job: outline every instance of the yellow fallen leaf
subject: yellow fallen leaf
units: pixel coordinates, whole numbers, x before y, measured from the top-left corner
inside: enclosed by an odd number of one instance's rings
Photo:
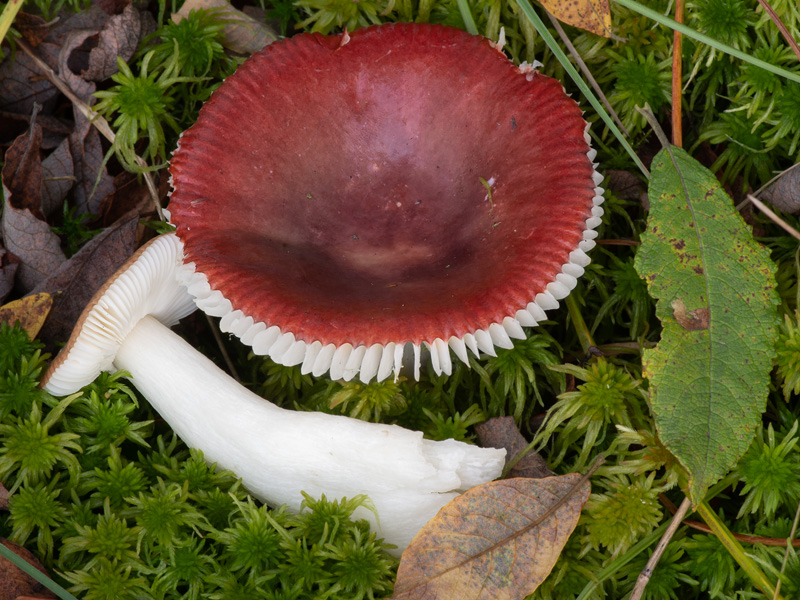
[[[53,305],[53,296],[46,293],[37,293],[9,303],[0,308],[0,321],[12,325],[18,321],[22,329],[26,331],[31,339],[35,338],[41,329]]]
[[[496,481],[478,486],[459,496],[443,508],[417,535],[403,553],[392,600],[519,600],[532,593],[550,572],[579,518],[581,509],[590,495],[590,483],[578,473],[540,479],[518,478]]]
[[[540,0],[541,4],[556,18],[565,23],[604,37],[611,37],[611,20],[608,0]]]

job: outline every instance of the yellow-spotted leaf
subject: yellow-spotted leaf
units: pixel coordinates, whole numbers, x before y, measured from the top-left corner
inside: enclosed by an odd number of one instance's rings
[[[0,308],[0,322],[13,325],[18,321],[21,328],[25,330],[31,339],[36,338],[44,323],[53,305],[53,297],[46,293],[37,293],[9,303]]]
[[[695,506],[702,500],[707,489],[736,464],[750,444],[766,403],[778,317],[773,264],[766,249],[759,245],[714,176],[685,152],[675,147],[660,152],[653,160],[649,187],[650,211],[648,226],[634,264],[640,275],[646,279],[650,294],[656,299],[656,312],[663,328],[658,346],[643,353],[644,375],[649,379],[652,408],[661,442],[689,470],[689,496]]]
[[[590,483],[578,473],[540,479],[518,478],[496,481],[478,486],[457,497],[443,508],[417,535],[402,556],[392,600],[520,600],[533,592],[550,572],[566,542],[576,525],[583,505],[590,495]]]

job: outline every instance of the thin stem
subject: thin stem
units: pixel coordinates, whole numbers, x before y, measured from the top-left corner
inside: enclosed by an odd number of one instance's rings
[[[778,593],[774,586],[744,549],[725,524],[716,514],[704,500],[697,507],[697,511],[719,540],[748,576],[753,583],[768,597],[778,600],[782,598]]]
[[[798,506],[793,524],[790,534],[786,541],[786,549],[782,563],[780,573],[783,574],[787,564],[790,552],[790,546],[793,545],[794,540],[800,521],[800,502]],[[777,599],[780,590],[781,580],[779,579],[777,583],[773,600]]]
[[[673,33],[673,53],[672,76],[672,141],[675,146],[682,147],[682,87],[681,83],[682,79],[682,33],[676,29]],[[677,23],[683,23],[684,17],[684,0],[676,0],[675,11],[675,18]]]
[[[608,101],[605,95],[589,70],[587,66],[556,18],[549,12],[549,11],[545,11],[548,17],[561,40],[568,50],[583,74],[597,94],[602,103],[621,131],[627,137],[631,136]]]
[[[686,514],[691,506],[691,501],[685,497],[680,507],[673,517],[668,527],[646,565],[638,577],[635,585],[629,600],[640,600],[656,566],[667,546],[677,530]]]
[[[643,551],[661,537],[668,526],[667,522],[663,524],[642,539],[634,545],[626,552],[607,564],[605,568],[596,573],[594,579],[587,584],[579,595],[575,600],[587,600],[592,596],[594,591],[606,580],[611,577],[639,555]]]
[[[800,48],[797,43],[780,18],[775,12],[769,3],[765,0],[758,0],[759,3],[775,24],[799,60],[800,60]]]
[[[747,199],[751,202],[762,212],[776,224],[796,239],[800,240],[800,232],[799,232],[780,217],[760,200],[751,194],[747,194]]]
[[[209,315],[206,315],[207,322],[224,360],[231,376],[238,382],[241,383],[241,380],[225,345],[217,324],[213,321]]]
[[[589,87],[584,81],[531,5],[529,0],[517,0],[517,4],[536,29],[539,34],[556,57],[587,100],[620,143],[643,174],[649,178],[649,172],[634,150]]]
[[[696,31],[633,0],[616,0],[616,2],[634,11],[674,30],[679,31],[686,36],[708,45],[715,49],[730,55],[743,61],[754,65],[792,81],[800,83],[800,74],[791,72],[756,58]]]

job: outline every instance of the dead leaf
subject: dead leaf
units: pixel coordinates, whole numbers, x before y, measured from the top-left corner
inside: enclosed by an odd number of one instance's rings
[[[39,16],[20,11],[14,19],[14,27],[28,44],[33,47],[37,46],[45,39],[49,32],[49,28],[45,20]]]
[[[0,222],[0,230],[6,249],[19,259],[16,281],[25,293],[29,291],[56,271],[66,259],[60,247],[60,239],[50,229],[47,223],[38,219],[27,209],[16,209],[9,200],[10,196],[7,188],[3,185],[4,201],[4,208]]]
[[[116,15],[120,14],[131,4],[131,0],[97,0],[97,5],[105,12],[110,15]]]
[[[129,4],[121,14],[112,16],[100,32],[86,38],[82,44],[73,50],[68,61],[71,70],[86,80],[96,82],[103,81],[118,71],[116,59],[119,55],[126,62],[131,59],[139,45],[141,29],[141,21],[139,11]],[[73,58],[91,39],[91,46],[85,56],[85,66],[73,64]]]
[[[0,481],[0,510],[8,510],[9,504],[8,505],[9,496],[9,492]]]
[[[0,321],[12,326],[18,322],[21,328],[25,330],[31,339],[35,339],[38,335],[53,305],[53,298],[50,294],[39,293],[30,295],[0,307]]]
[[[478,486],[457,497],[426,524],[403,553],[394,590],[393,600],[457,599],[462,600],[515,600],[523,598],[534,591],[550,572],[569,536],[576,526],[582,507],[590,495],[590,483],[578,473],[535,480],[520,478],[496,481]]]
[[[216,9],[226,21],[223,30],[224,37],[222,43],[225,48],[241,54],[252,54],[260,50],[267,45],[277,40],[277,34],[264,23],[253,19],[243,12],[236,9],[226,0],[186,0],[180,9],[170,17],[176,24],[187,17],[192,10],[203,9]]]
[[[72,122],[68,123],[53,116],[39,113],[36,117],[36,123],[42,127],[43,136],[41,146],[43,150],[51,150],[57,147],[72,130]],[[30,127],[30,113],[23,115],[0,110],[0,144],[9,144]]]
[[[608,0],[540,0],[541,4],[555,17],[562,22],[604,37],[611,37],[611,20]]]
[[[73,167],[76,180],[73,190],[73,204],[77,209],[77,214],[97,214],[100,204],[106,196],[114,191],[113,180],[108,174],[103,164],[104,156],[98,132],[76,107],[72,107],[76,126],[69,137],[69,149],[73,159]],[[80,99],[91,106],[96,102],[92,95],[96,89],[95,83],[86,81],[70,69],[67,63],[73,50],[79,46],[91,35],[91,31],[76,31],[67,36],[58,58],[59,72],[69,86]]]
[[[38,337],[51,349],[55,349],[55,345],[67,339],[84,308],[94,294],[107,280],[132,254],[134,250],[136,229],[138,222],[138,213],[132,211],[88,242],[55,273],[37,286],[34,292],[46,292],[57,295],[50,315]]]
[[[12,254],[6,251],[4,248],[0,247],[0,302],[4,301],[6,297],[10,294],[14,286],[15,275],[20,261]]]
[[[41,75],[40,71],[30,57],[21,52],[17,52],[15,60],[11,60],[9,52],[0,66],[0,110],[26,115],[31,113],[35,102],[45,107],[46,113],[52,106],[59,93],[53,84]],[[38,46],[37,51],[41,54],[49,48],[52,55],[53,45],[46,42]],[[43,54],[42,58],[52,66]]]
[[[115,193],[108,195],[101,205],[99,213],[100,220],[104,226],[110,225],[120,218],[129,211],[134,210],[141,216],[154,213],[154,206],[147,188],[141,179],[134,174],[124,171],[114,178]],[[163,200],[169,191],[168,176],[157,177],[159,197]]]
[[[4,557],[0,557],[0,600],[15,600],[21,597],[30,596],[37,598],[55,598],[55,595]],[[30,551],[16,544],[5,539],[0,539],[1,543],[47,576],[47,572],[41,564]]]
[[[483,447],[500,448],[506,448],[506,464],[522,452],[527,449],[529,444],[519,430],[512,416],[491,418],[475,427],[480,442]],[[538,453],[529,450],[515,465],[507,475],[511,478],[517,477],[540,478],[552,476],[553,472],[549,470],[545,461]]]
[[[636,174],[629,171],[621,170],[610,170],[606,172],[606,178],[603,186],[610,190],[620,199],[634,201],[641,201],[643,195],[646,194],[646,185]]]
[[[786,172],[776,181],[760,194],[759,199],[788,214],[796,214],[800,213],[800,165],[797,165]]]
[[[73,160],[69,148],[69,140],[65,138],[59,146],[46,158],[41,162],[42,170],[41,208],[46,218],[62,207],[69,191],[75,183]]]
[[[39,153],[42,139],[42,128],[35,124],[35,117],[33,117],[31,126],[27,132],[19,136],[5,154],[2,170],[2,182],[11,194],[10,200],[17,209],[29,209],[33,215],[40,219],[44,218],[41,208],[42,166]]]

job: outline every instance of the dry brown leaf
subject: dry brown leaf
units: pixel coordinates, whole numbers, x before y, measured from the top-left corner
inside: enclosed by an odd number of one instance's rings
[[[19,322],[20,327],[26,331],[32,340],[37,337],[53,305],[53,298],[50,294],[40,293],[30,295],[0,307],[0,321],[10,325]]]
[[[23,292],[27,292],[54,273],[66,259],[60,247],[60,239],[51,230],[47,223],[38,219],[27,209],[16,209],[9,200],[10,194],[3,184],[4,201],[0,228],[6,249],[20,260],[15,280]]]
[[[72,52],[68,62],[71,70],[86,80],[96,82],[103,81],[118,71],[116,59],[119,55],[126,62],[130,60],[139,45],[141,29],[140,12],[129,4],[121,14],[112,16],[107,22],[101,31],[87,38],[77,47]],[[83,55],[83,60],[78,59],[76,55]]]
[[[41,163],[43,177],[42,181],[41,202],[42,213],[47,217],[62,207],[67,194],[75,182],[73,161],[69,148],[69,140],[65,138],[59,146],[46,158]]]
[[[555,17],[562,22],[604,37],[611,37],[611,20],[608,0],[540,0],[541,4]]]
[[[520,478],[496,481],[478,486],[459,496],[443,508],[436,517],[426,524],[403,553],[392,600],[515,600],[523,598],[534,591],[550,572],[579,518],[581,509],[590,495],[590,483],[578,473],[535,480]]]
[[[131,211],[112,226],[108,228],[88,242],[53,275],[38,286],[33,292],[46,292],[56,295],[53,309],[42,330],[39,337],[51,350],[55,349],[55,345],[67,339],[84,308],[94,294],[106,281],[133,253],[138,217],[138,213]]]
[[[0,557],[0,600],[13,600],[27,596],[37,598],[55,598],[55,595],[4,557]],[[0,539],[1,543],[26,561],[34,566],[43,573],[47,574],[46,570],[30,551],[5,539]]]
[[[53,84],[42,76],[32,59],[22,52],[17,52],[15,60],[7,59],[0,64],[0,110],[29,116],[33,108],[34,102],[44,106],[46,111],[48,107],[52,105],[59,93]],[[45,42],[37,46],[38,53],[47,55],[48,46],[52,55],[53,45]]]
[[[759,195],[759,199],[788,214],[796,214],[800,213],[800,166],[796,166],[786,172],[770,186]]]
[[[491,418],[475,427],[482,447],[506,448],[506,463],[513,459],[527,448],[529,444],[519,430],[512,416]],[[518,477],[539,478],[552,476],[553,472],[549,470],[545,461],[538,453],[530,451],[517,462],[508,474],[510,478]]]
[[[20,261],[12,254],[6,251],[4,248],[0,247],[0,302],[4,301],[6,297],[10,294],[14,286],[15,275]]]
[[[9,493],[5,486],[0,481],[0,510],[8,510],[9,504],[8,502],[9,498]]]
[[[42,150],[51,150],[57,147],[72,130],[72,124],[52,116],[39,113],[36,117],[36,123],[41,126],[43,131]],[[9,145],[20,135],[29,128],[31,114],[23,115],[0,110],[0,144]]]
[[[122,172],[114,178],[115,192],[105,198],[100,208],[100,220],[104,226],[112,224],[127,212],[134,210],[141,216],[154,213],[154,207],[149,192],[143,181],[134,174],[127,172]],[[168,178],[164,172],[164,176],[158,178],[159,197],[163,200],[169,191]]]
[[[28,131],[19,136],[5,154],[2,170],[2,182],[11,194],[10,201],[17,209],[28,209],[38,218],[44,217],[41,210],[42,166],[39,153],[42,139],[42,129],[32,120],[32,125]]]
[[[243,12],[236,9],[226,0],[187,0],[178,12],[174,13],[171,18],[176,23],[187,17],[192,10],[203,9],[217,9],[226,21],[223,31],[224,37],[222,43],[225,48],[241,54],[251,54],[260,50],[265,46],[277,40],[277,34],[264,23],[253,19]]]
[[[49,28],[46,22],[42,17],[21,11],[17,15],[14,20],[14,27],[24,40],[32,47],[36,47],[45,39],[49,32]]]

